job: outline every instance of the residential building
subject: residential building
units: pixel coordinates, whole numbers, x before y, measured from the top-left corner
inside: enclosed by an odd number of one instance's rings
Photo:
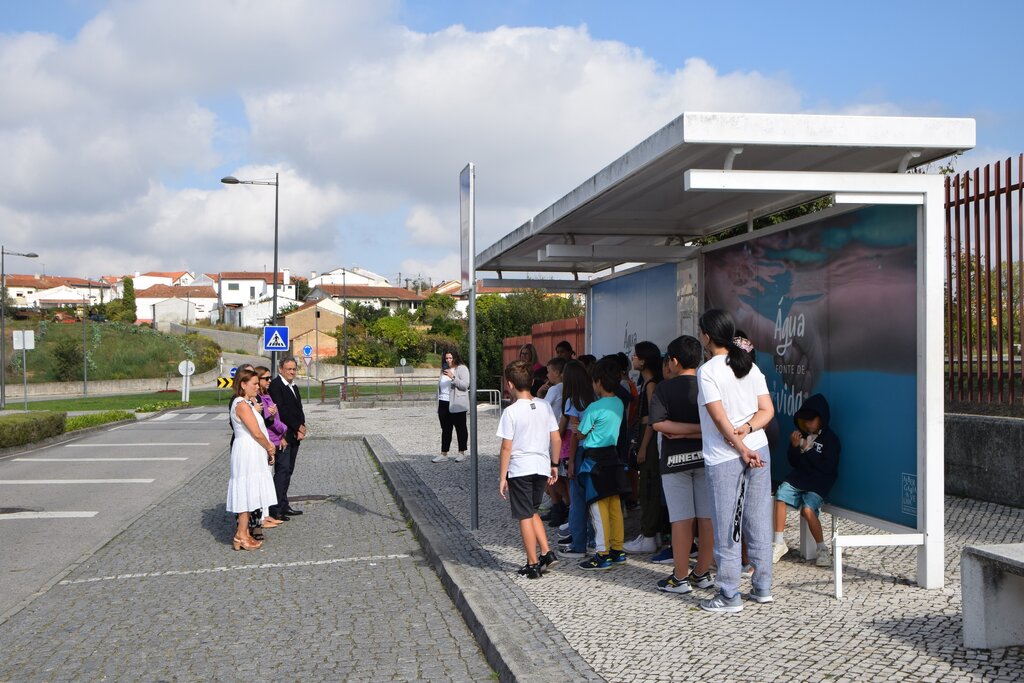
[[[401,310],[407,310],[413,312],[419,309],[425,297],[407,289],[396,287],[379,287],[345,284],[347,285],[322,285],[312,288],[305,300],[310,301],[317,301],[325,299],[331,299],[343,305],[356,303],[372,307],[376,309],[386,309],[392,314]]]
[[[152,272],[141,273],[137,272],[132,276],[133,284],[136,291],[147,289],[155,285],[182,286],[191,286],[196,278],[189,271],[160,272],[151,271]]]
[[[171,317],[181,312],[179,320],[158,319],[156,306],[170,299],[178,299],[185,302],[192,320],[209,318],[211,313],[217,306],[217,292],[210,286],[190,286],[186,287],[163,285],[155,285],[143,290],[135,291],[137,322],[143,323],[166,322],[179,322],[184,320],[184,308],[173,304],[167,304],[159,308]]]
[[[274,272],[221,272],[216,275],[221,304],[225,306],[236,305],[245,305],[258,302],[273,297]],[[290,269],[283,269],[277,276],[277,290],[280,308],[280,299],[284,297],[293,301],[296,297],[295,284],[292,279]]]
[[[5,278],[6,289],[14,307],[19,308],[54,308],[67,305],[81,305],[86,299],[92,304],[107,302],[114,298],[110,285],[101,279],[95,280],[62,276],[7,274]],[[40,303],[40,298],[44,299],[45,303]]]
[[[336,330],[343,326],[347,311],[339,304],[330,299],[309,301],[284,316],[284,323],[288,328],[293,351],[297,356],[305,344],[313,347],[313,358],[338,355],[338,340],[333,334]]]
[[[315,272],[311,273],[309,284],[310,288],[322,285],[356,285],[380,287],[392,286],[387,278],[357,266],[350,269],[340,268],[319,275]]]

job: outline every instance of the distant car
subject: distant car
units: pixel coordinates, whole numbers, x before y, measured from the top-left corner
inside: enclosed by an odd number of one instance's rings
[[[107,316],[98,313],[94,313],[89,316],[89,320],[97,322],[107,322]]]
[[[71,324],[77,322],[77,317],[73,315],[63,312],[59,311],[54,314],[53,322]]]

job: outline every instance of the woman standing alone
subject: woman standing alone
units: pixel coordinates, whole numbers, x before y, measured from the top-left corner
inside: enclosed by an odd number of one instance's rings
[[[470,376],[468,368],[462,363],[457,350],[444,352],[441,373],[438,384],[438,417],[442,432],[441,437],[441,453],[431,460],[435,463],[442,463],[452,459],[456,462],[463,462],[467,456],[466,451],[468,447],[467,413],[469,409],[469,394]],[[459,455],[450,459],[448,454],[451,445],[453,427],[457,436]]]

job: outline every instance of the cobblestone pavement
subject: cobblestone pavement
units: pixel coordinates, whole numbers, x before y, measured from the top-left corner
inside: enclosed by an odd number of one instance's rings
[[[225,454],[79,566],[64,579],[0,626],[0,681],[380,681],[385,680],[488,681],[494,674],[425,557],[364,445],[358,440],[325,439],[315,426],[299,453],[292,494],[326,497],[294,503],[307,513],[267,532],[264,549],[254,552],[232,552],[233,520],[224,510],[228,460]],[[338,411],[319,417],[313,408],[311,424],[335,422]]]
[[[465,586],[493,586],[492,610],[481,619],[515,621],[524,604],[536,611],[543,629],[531,632],[542,657],[566,657],[549,661],[553,668],[575,668],[578,678],[590,677],[572,658],[581,657],[599,676],[611,681],[1003,681],[1024,680],[1023,649],[966,650],[961,643],[960,550],[968,544],[1018,542],[1024,537],[1024,510],[967,499],[946,498],[946,587],[939,590],[924,590],[915,585],[916,551],[905,547],[844,549],[844,600],[834,600],[831,571],[800,560],[793,552],[776,564],[773,605],[749,603],[736,615],[705,614],[696,607],[698,599],[711,595],[710,589],[683,596],[658,593],[653,585],[670,570],[639,557],[607,572],[584,572],[565,561],[540,581],[527,581],[514,575],[523,560],[517,529],[511,522],[507,503],[497,496],[497,415],[482,412],[479,422],[480,530],[469,532],[470,463],[430,463],[438,448],[439,431],[433,406],[365,410],[339,410],[318,426],[318,434],[381,434],[394,448],[374,447],[389,473],[414,482],[403,484],[426,510],[434,502],[457,521],[455,557],[463,560],[455,591]],[[797,519],[792,515],[786,528],[790,548],[797,546]],[[840,528],[847,533],[875,533],[844,520]],[[627,538],[636,533],[636,515],[627,519]]]

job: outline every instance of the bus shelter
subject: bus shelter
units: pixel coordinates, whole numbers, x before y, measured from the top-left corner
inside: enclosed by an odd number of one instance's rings
[[[944,204],[942,175],[927,172],[927,164],[975,146],[975,123],[972,119],[708,113],[684,113],[474,258],[477,269],[498,274],[484,283],[587,293],[587,352],[599,355],[631,350],[636,341],[652,340],[662,348],[679,334],[695,334],[700,311],[714,307],[730,311],[753,342],[777,411],[772,433],[773,479],[780,480],[788,469],[783,449],[802,399],[823,392],[832,406],[832,425],[844,443],[839,478],[830,498],[832,515],[872,527],[874,534],[834,534],[836,595],[841,597],[842,547],[908,545],[917,547],[917,582],[924,588],[941,588],[944,580],[943,367]],[[755,231],[757,219],[824,197],[832,199],[830,208]],[[705,239],[739,226],[740,234],[720,242]]]

